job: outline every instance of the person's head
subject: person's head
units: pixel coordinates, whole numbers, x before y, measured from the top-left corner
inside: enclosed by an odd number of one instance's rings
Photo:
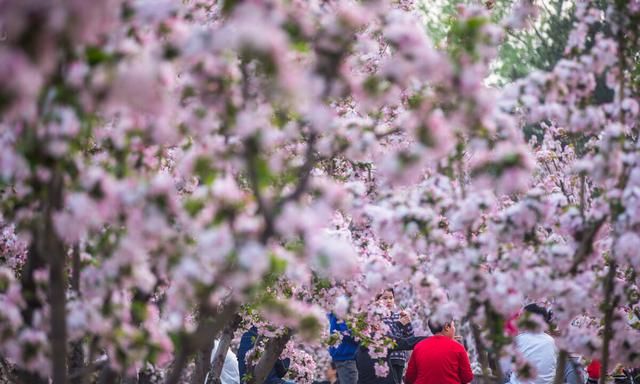
[[[337,371],[335,363],[332,361],[329,366],[327,366],[325,373],[326,379],[331,383],[336,382],[337,380]]]
[[[448,320],[444,322],[439,322],[429,318],[428,322],[428,326],[433,335],[441,335],[446,336],[450,338],[454,338],[456,332],[455,323],[453,320]]]
[[[394,308],[395,306],[395,299],[394,290],[391,288],[387,288],[381,293],[377,295],[376,300],[382,302],[383,305],[390,309]]]
[[[524,312],[527,313],[540,316],[547,324],[551,323],[552,316],[552,312],[549,310],[535,303],[533,303],[526,305],[523,309]]]
[[[528,331],[536,333],[547,330],[551,331],[554,327],[552,325],[552,312],[544,307],[534,303],[532,303],[527,305],[523,308],[522,313],[518,322],[518,328],[524,331]]]

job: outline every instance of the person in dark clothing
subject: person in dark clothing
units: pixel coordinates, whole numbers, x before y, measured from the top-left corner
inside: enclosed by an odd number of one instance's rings
[[[387,364],[389,364],[389,373],[384,377],[377,376],[375,372],[375,361],[370,357],[368,349],[361,346],[358,351],[356,360],[358,371],[358,384],[401,384],[401,378],[396,377],[391,369],[391,364],[389,359],[387,359]],[[400,338],[396,340],[396,347],[389,350],[389,355],[396,351],[409,351],[413,349],[415,345],[426,338],[426,336],[414,336],[406,338]]]
[[[237,355],[240,378],[241,383],[246,382],[247,367],[246,362],[246,355],[254,346],[258,338],[257,328],[254,326],[244,333],[241,337]],[[287,372],[290,363],[290,359],[278,359],[275,364],[273,369],[270,372],[264,382],[264,384],[284,384],[289,382],[283,379]]]
[[[410,317],[406,311],[396,311],[395,294],[393,288],[389,288],[378,295],[377,299],[392,312],[391,314],[383,320],[389,329],[389,336],[395,340],[402,338],[408,338],[414,336],[414,332],[412,326]],[[401,383],[409,352],[405,350],[395,350],[390,353],[388,358],[392,376],[393,374],[395,383]]]

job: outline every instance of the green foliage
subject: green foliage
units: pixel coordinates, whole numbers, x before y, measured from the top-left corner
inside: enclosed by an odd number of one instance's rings
[[[202,209],[205,205],[206,204],[204,200],[195,198],[188,198],[183,205],[185,209],[189,214],[191,217],[195,217]]]
[[[87,62],[90,66],[94,66],[105,63],[112,63],[117,61],[117,56],[106,52],[100,48],[96,46],[88,46],[85,50],[85,55]]]
[[[478,37],[482,35],[481,30],[489,21],[489,19],[482,17],[472,17],[463,21],[455,19],[451,24],[448,35],[449,39],[448,49],[453,57],[459,57],[463,52],[474,58],[477,56],[475,50],[477,45]]]
[[[575,8],[574,0],[547,0],[536,2],[540,7],[540,15],[531,28],[520,30],[509,30],[500,46],[498,59],[492,67],[494,76],[491,80],[498,84],[503,84],[525,76],[534,69],[550,70],[562,56],[568,36],[573,24],[573,12]],[[461,43],[463,47],[468,47],[469,38],[473,38],[473,29],[479,26],[474,22],[465,26],[456,22],[456,9],[459,4],[467,4],[476,3],[469,0],[438,0],[421,2],[418,7],[422,13],[426,31],[437,46],[441,47],[453,43],[457,46]],[[506,18],[517,0],[496,0],[491,10],[491,21],[497,23]],[[447,41],[447,37],[453,35],[459,41]]]
[[[323,324],[319,322],[317,317],[309,315],[302,318],[299,323],[299,331],[303,338],[310,339],[314,339],[318,338],[321,333],[323,328]]]
[[[201,157],[196,160],[194,168],[194,172],[198,177],[202,183],[208,185],[212,184],[216,177],[217,173],[216,169],[215,169],[208,158]]]
[[[500,59],[493,70],[500,77],[502,82],[510,81],[525,76],[534,69],[551,70],[563,56],[568,36],[572,28],[574,20],[573,16],[575,5],[572,0],[551,0],[539,2],[540,10],[540,16],[531,28],[519,31],[508,31],[505,39],[500,48]]]

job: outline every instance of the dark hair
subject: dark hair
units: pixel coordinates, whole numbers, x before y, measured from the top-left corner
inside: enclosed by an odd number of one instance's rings
[[[395,297],[395,293],[393,288],[391,287],[387,287],[389,288],[385,288],[382,292],[377,294],[376,297],[376,301],[380,299],[385,292],[391,292],[394,297]]]
[[[443,323],[434,321],[435,320],[429,319],[428,322],[428,326],[432,334],[434,334],[434,335],[443,331],[446,325],[450,325],[453,320],[449,319]]]
[[[337,369],[336,365],[334,361],[332,361],[330,362],[330,366],[333,370],[337,370]]]
[[[542,317],[546,323],[550,324],[552,317],[552,312],[549,310],[545,308],[534,303],[530,303],[532,304],[529,304],[524,307],[524,311],[529,313],[536,314]]]

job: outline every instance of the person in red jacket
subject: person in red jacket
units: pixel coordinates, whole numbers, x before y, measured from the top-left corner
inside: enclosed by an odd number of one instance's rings
[[[455,325],[452,320],[442,325],[429,320],[428,325],[434,335],[418,343],[415,347],[409,361],[405,379],[405,384],[468,384],[474,379],[466,349],[460,343],[454,340],[455,334]]]
[[[587,367],[588,378],[587,383],[596,383],[599,381],[600,375],[601,365],[599,360],[597,359],[593,359],[589,365]]]

